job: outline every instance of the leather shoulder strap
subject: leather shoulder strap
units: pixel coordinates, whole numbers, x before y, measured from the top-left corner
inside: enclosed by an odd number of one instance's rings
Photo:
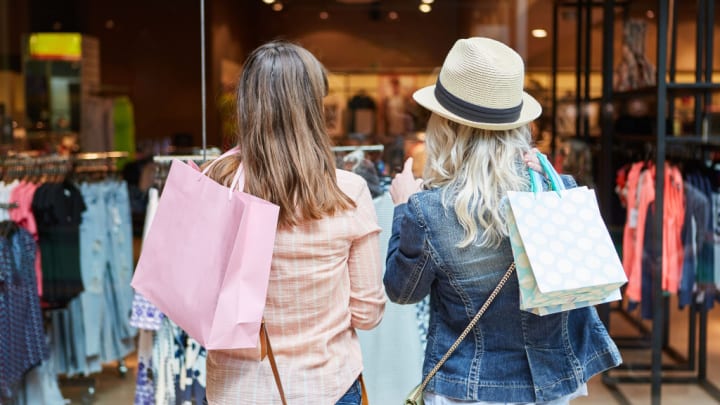
[[[271,346],[268,334],[266,328],[264,320],[261,325],[261,342],[264,340],[265,346],[277,388],[280,395],[281,399],[283,405],[287,405],[287,403],[280,377],[274,355]]]

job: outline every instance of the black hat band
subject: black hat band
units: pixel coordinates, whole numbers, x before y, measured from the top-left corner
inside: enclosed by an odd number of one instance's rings
[[[482,122],[496,124],[502,124],[515,122],[519,119],[523,104],[522,100],[518,106],[502,109],[492,108],[480,106],[470,103],[459,98],[452,94],[446,89],[442,85],[438,78],[434,91],[435,96],[438,102],[446,109],[452,113],[464,119],[476,122]]]

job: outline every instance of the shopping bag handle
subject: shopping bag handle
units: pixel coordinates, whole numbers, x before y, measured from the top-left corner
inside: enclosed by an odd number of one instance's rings
[[[234,190],[239,189],[241,190],[244,184],[244,174],[243,167],[242,163],[240,163],[231,183],[228,194],[228,199],[229,201],[232,197]],[[237,154],[239,151],[239,147],[235,146],[227,151],[217,158],[208,164],[202,172],[203,175],[207,175],[212,166],[217,162],[226,157]]]
[[[212,167],[213,166],[219,161],[224,158],[238,153],[239,151],[239,147],[235,146],[224,153],[217,158],[212,161],[203,169],[202,173],[203,175],[207,175],[207,174]]]
[[[537,152],[537,157],[542,168],[550,182],[550,189],[554,191],[559,191],[565,189],[564,183],[552,165],[544,154]],[[528,168],[531,182],[531,192],[536,193],[543,190],[541,174],[530,168]]]

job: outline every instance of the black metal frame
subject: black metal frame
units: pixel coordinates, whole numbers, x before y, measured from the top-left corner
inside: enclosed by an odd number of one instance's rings
[[[720,89],[720,84],[712,84],[714,4],[712,0],[697,0],[696,83],[676,83],[677,14],[677,0],[672,1],[672,29],[669,29],[670,0],[657,0],[657,85],[651,88],[619,93],[613,90],[614,58],[613,54],[615,13],[617,8],[628,5],[628,0],[559,0],[554,3],[553,18],[552,103],[553,118],[552,129],[552,144],[554,153],[556,138],[555,116],[557,112],[558,34],[558,11],[564,7],[574,7],[577,11],[577,33],[576,83],[578,90],[576,94],[577,112],[583,112],[583,103],[597,101],[601,102],[601,151],[600,174],[598,181],[600,208],[608,209],[612,196],[612,149],[614,142],[613,101],[628,97],[657,96],[655,136],[646,140],[655,142],[656,180],[655,210],[663,213],[664,187],[664,176],[666,156],[666,143],[707,147],[720,149],[720,143],[702,136],[703,107],[711,103],[711,91]],[[651,362],[642,364],[625,364],[617,370],[650,371],[648,376],[631,375],[611,376],[611,372],[603,373],[603,381],[619,404],[631,403],[618,388],[619,383],[651,383],[651,401],[653,405],[661,403],[661,383],[696,384],[720,403],[720,389],[707,380],[707,331],[708,323],[707,308],[694,304],[690,305],[688,346],[686,356],[669,346],[669,299],[662,294],[662,259],[663,215],[657,215],[653,224],[655,237],[653,243],[655,270],[659,277],[653,277],[653,318],[650,330],[620,307],[613,308],[633,324],[640,333],[640,337],[613,337],[620,347],[629,350],[651,348]],[[599,100],[591,100],[589,96],[591,33],[591,14],[594,7],[603,7],[602,95]],[[695,95],[695,136],[667,137],[666,119],[674,113],[673,99],[680,93]],[[577,136],[589,137],[587,118],[579,113],[576,123]],[[603,305],[599,309],[602,320],[609,326],[610,305]],[[688,376],[663,375],[663,371],[693,372]],[[662,354],[668,355],[675,363],[663,365]],[[668,34],[670,34],[670,62],[668,67]],[[584,40],[585,52],[581,49]]]

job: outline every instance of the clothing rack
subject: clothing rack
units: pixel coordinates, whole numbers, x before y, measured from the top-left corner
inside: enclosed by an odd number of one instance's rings
[[[41,177],[42,176],[58,176],[68,174],[71,170],[71,164],[67,157],[59,156],[55,155],[51,156],[28,156],[18,155],[4,158],[0,163],[0,167],[2,174],[4,180],[12,179]]]
[[[0,165],[5,167],[33,165],[47,165],[69,163],[79,163],[91,161],[105,160],[113,162],[118,159],[124,158],[128,157],[128,153],[120,151],[114,151],[110,152],[97,152],[79,153],[72,155],[42,155],[19,153],[6,156],[0,160]]]
[[[213,154],[207,154],[203,155],[197,154],[191,155],[161,155],[153,156],[153,161],[157,163],[169,163],[175,160],[201,162],[207,160],[211,160],[219,157],[221,155]],[[384,151],[384,145],[379,144],[377,145],[368,145],[346,146],[336,146],[332,147],[332,152],[350,152],[359,150],[366,151]]]
[[[122,151],[110,151],[108,152],[95,152],[81,153],[71,156],[76,160],[91,160],[110,159],[110,160],[128,157],[129,153]]]
[[[359,150],[366,151],[384,151],[384,145],[379,144],[377,145],[368,145],[346,146],[336,146],[332,147],[333,152],[350,152]]]
[[[115,172],[117,159],[128,157],[128,152],[112,151],[110,152],[80,153],[73,155],[37,155],[21,153],[7,156],[0,161],[0,168],[4,177],[18,178],[48,176],[59,177],[74,173],[93,172]]]
[[[80,176],[80,180],[88,180],[97,179],[98,175],[102,178],[109,175],[113,175],[117,173],[117,160],[128,157],[128,152],[102,152],[98,153],[84,153],[75,155],[71,158],[72,162],[72,173]],[[87,179],[82,177],[87,175]]]
[[[206,151],[202,154],[174,155],[161,155],[153,156],[153,162],[156,163],[156,170],[154,178],[154,186],[158,191],[162,191],[166,179],[169,173],[170,165],[174,160],[179,160],[184,162],[191,161],[197,164],[201,164],[209,160],[218,158],[221,154],[214,153],[210,154]]]
[[[28,152],[18,152],[9,154],[3,158],[3,162],[23,162],[32,161],[42,163],[73,160],[86,160],[113,159],[126,158],[129,154],[123,151],[108,151],[106,152],[88,152],[69,155],[47,154],[46,155]]]
[[[656,86],[626,91],[616,91],[613,86],[616,16],[627,16],[628,0],[557,0],[554,5],[553,24],[553,117],[557,115],[557,84],[559,43],[558,32],[560,9],[566,8],[575,10],[577,17],[575,21],[577,31],[576,106],[581,107],[589,103],[600,103],[601,119],[600,173],[598,187],[601,208],[608,211],[612,196],[613,147],[616,140],[613,102],[637,98],[652,99],[656,106],[652,135],[631,134],[642,143],[654,145],[655,181],[655,211],[664,212],[664,181],[667,146],[688,147],[700,145],[704,147],[717,143],[703,131],[703,120],[708,112],[706,108],[711,102],[711,92],[718,90],[718,84],[712,83],[713,63],[713,30],[715,14],[715,2],[710,0],[697,0],[696,21],[697,26],[695,81],[691,83],[676,82],[676,72],[678,41],[678,5],[691,3],[678,0],[656,0]],[[629,314],[620,306],[603,305],[599,309],[604,319],[608,323],[610,311],[618,313],[636,327],[641,337],[618,337],[618,345],[626,349],[650,349],[650,363],[628,362],[618,369],[603,373],[603,383],[608,387],[619,404],[631,403],[617,387],[622,383],[650,384],[651,404],[661,404],[661,387],[662,383],[683,384],[695,384],[716,401],[720,401],[720,390],[707,379],[707,353],[708,309],[694,304],[690,305],[687,357],[673,350],[669,344],[670,302],[662,290],[663,215],[655,215],[652,242],[653,249],[652,324],[649,328]],[[598,46],[602,46],[602,97],[590,98],[592,28],[598,24],[593,17],[593,7],[602,10],[602,41]],[[666,120],[674,115],[674,100],[681,95],[689,95],[695,99],[694,130],[693,135],[671,136]],[[577,136],[588,138],[588,117],[581,114],[576,121]],[[663,361],[663,354],[675,362],[670,364]],[[669,374],[682,371],[682,375]],[[623,134],[624,141],[630,137]]]
[[[215,159],[221,155],[211,154],[213,155],[204,154],[206,155],[159,155],[153,157],[153,161],[157,163],[169,163],[174,160],[187,161],[202,162],[208,160]]]
[[[87,179],[83,176],[107,175],[116,172],[118,159],[127,158],[129,154],[123,151],[109,151],[105,152],[79,153],[70,155],[45,155],[29,152],[23,152],[10,154],[0,159],[0,171],[4,180],[11,179],[25,179],[37,182],[60,181],[70,175],[79,175],[78,179]],[[89,376],[77,376],[69,377],[60,375],[58,379],[59,386],[72,387],[82,387],[87,389],[82,398],[83,403],[92,403],[96,391],[97,379]],[[117,360],[117,370],[120,378],[127,374],[128,370],[125,360],[121,358]],[[13,209],[19,206],[15,203],[0,203],[0,209]],[[46,311],[54,309],[54,307],[42,308],[46,315],[46,322],[49,322]]]

